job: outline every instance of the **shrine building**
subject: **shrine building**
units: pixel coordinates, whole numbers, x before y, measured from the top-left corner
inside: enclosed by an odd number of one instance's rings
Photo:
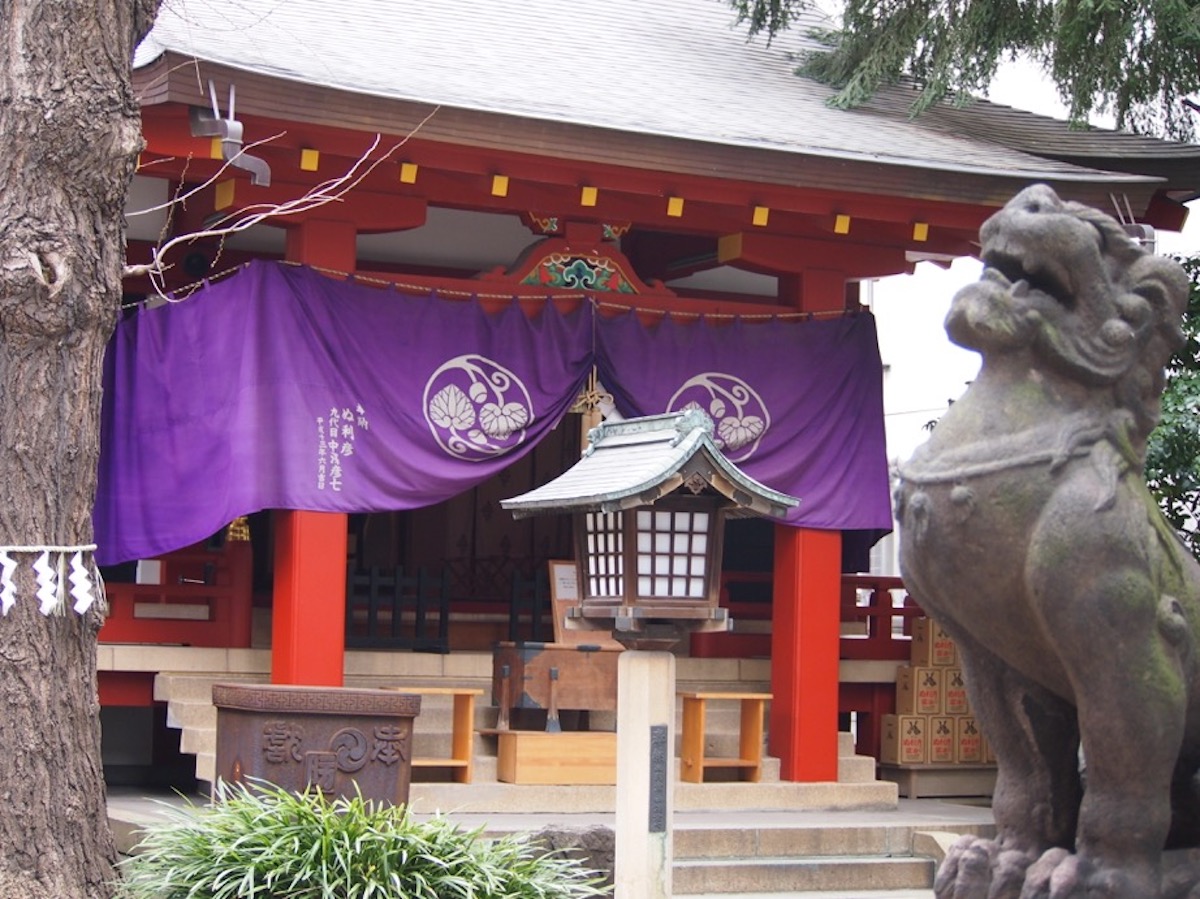
[[[832,89],[793,74],[812,17],[770,43],[750,39],[721,0],[625,0],[569,5],[542,0],[501,7],[461,0],[416,4],[195,1],[166,6],[136,55],[134,81],[146,139],[128,206],[129,265],[166,264],[126,279],[125,312],[110,350],[96,535],[113,611],[101,634],[101,698],[106,710],[150,707],[159,662],[121,662],[128,645],[268,651],[274,684],[343,685],[347,650],[489,655],[497,641],[550,641],[548,566],[575,553],[569,519],[513,519],[499,503],[550,481],[578,460],[588,429],[606,419],[702,408],[725,455],[765,486],[800,499],[780,521],[729,522],[722,546],[730,632],[696,634],[676,650],[691,659],[769,660],[769,748],[785,781],[835,781],[839,717],[858,712],[860,747],[875,749],[888,676],[846,678],[848,661],[896,667],[921,598],[869,573],[869,547],[892,527],[882,402],[883,367],[863,283],[976,253],[979,225],[1025,185],[1044,181],[1062,197],[1119,214],[1138,237],[1180,228],[1200,187],[1200,147],[1091,129],[980,101],[909,116],[914,90],[897,84],[854,111],[827,106]]]

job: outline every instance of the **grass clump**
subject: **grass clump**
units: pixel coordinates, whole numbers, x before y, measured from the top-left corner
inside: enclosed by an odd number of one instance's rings
[[[183,809],[163,824],[148,828],[134,855],[120,864],[123,877],[117,893],[123,899],[470,899],[580,899],[607,894],[601,877],[576,862],[536,850],[522,834],[487,840],[479,830],[465,830],[440,817],[418,822],[406,807],[377,804],[361,798],[329,800],[316,790],[298,794],[267,784],[231,787],[221,784],[213,805]]]

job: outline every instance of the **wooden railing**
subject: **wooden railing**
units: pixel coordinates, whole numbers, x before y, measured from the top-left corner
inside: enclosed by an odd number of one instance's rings
[[[848,660],[871,660],[906,661],[910,658],[911,623],[914,618],[921,617],[924,613],[907,592],[901,578],[870,575],[842,575],[841,619],[843,630],[840,646],[840,658]]]
[[[869,575],[843,575],[842,584],[840,659],[851,662],[868,661],[906,662],[910,659],[912,620],[925,614],[906,590],[900,578]],[[843,681],[839,687],[839,713],[857,715],[856,752],[879,758],[882,716],[895,711],[895,685],[893,676],[889,674],[862,680]]]
[[[846,660],[906,661],[910,657],[911,621],[924,614],[915,601],[908,595],[900,578],[857,574],[842,576],[840,658]],[[769,598],[772,574],[729,571],[722,574],[721,605],[728,610],[733,621],[771,620],[772,608]],[[735,633],[692,634],[692,655],[702,657],[770,657],[770,633]],[[755,595],[751,602],[741,597],[745,594]],[[765,589],[768,598],[764,600],[760,594]]]
[[[251,547],[249,543],[229,542],[219,551],[210,552],[196,548],[174,554],[163,565],[162,584],[107,583],[105,591],[110,611],[98,635],[98,641],[109,643],[147,643],[207,647],[249,647],[251,643],[252,617],[252,570]]]

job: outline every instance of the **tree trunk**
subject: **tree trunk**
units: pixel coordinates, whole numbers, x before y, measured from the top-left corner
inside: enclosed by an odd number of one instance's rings
[[[0,0],[0,136],[0,440],[0,547],[89,545],[97,466],[103,349],[118,315],[125,258],[123,207],[141,142],[138,112],[130,84],[131,52],[152,23],[158,0]],[[108,829],[100,755],[95,635],[101,621],[97,612],[44,616],[39,613],[30,552],[15,552],[18,600],[0,627],[0,897],[69,899],[112,895],[114,846]]]

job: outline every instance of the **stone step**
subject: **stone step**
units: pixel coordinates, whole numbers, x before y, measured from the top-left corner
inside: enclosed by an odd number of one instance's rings
[[[128,644],[116,647],[123,670],[157,671],[171,673],[209,674],[228,682],[249,682],[256,678],[269,679],[271,653],[269,649],[214,649],[191,647]],[[447,655],[406,652],[351,650],[346,652],[344,671],[348,682],[359,678],[394,680],[421,679],[459,684],[474,680],[490,683],[493,664],[492,651],[456,651]],[[678,657],[676,661],[676,679],[681,690],[769,692],[771,667],[768,659],[715,659]]]
[[[871,756],[843,755],[838,758],[838,783],[857,783],[872,782],[876,780],[876,760]]]
[[[204,752],[196,754],[196,779],[210,785],[214,783],[216,778],[216,773],[215,752]]]
[[[180,733],[180,753],[199,755],[204,754],[210,754],[215,755],[216,747],[216,728],[190,728],[182,729]]]
[[[805,783],[778,782],[693,784],[676,781],[674,787],[674,806],[677,811],[769,810],[889,810],[897,808],[896,785],[879,782],[867,784]],[[457,814],[521,813],[542,814],[615,813],[615,787],[610,785],[536,786],[485,781],[478,777],[472,784],[414,782],[410,789],[410,804],[416,812],[424,814],[451,811]]]
[[[913,828],[908,826],[866,824],[839,826],[824,819],[819,826],[773,826],[732,828],[718,823],[711,827],[679,827],[673,831],[673,853],[676,860],[713,859],[849,856],[906,856],[912,854]]]
[[[833,782],[811,783],[780,782],[770,783],[731,782],[727,783],[678,784],[675,794],[675,806],[676,810],[733,809],[785,810],[790,809],[872,809],[895,808],[898,801],[898,791],[889,788],[894,785],[884,782],[842,784]]]
[[[196,754],[196,775],[198,779],[211,783],[215,776],[216,730],[212,729],[189,729],[181,732],[181,752]],[[473,784],[497,783],[498,760],[494,752],[488,753],[476,752],[473,758]],[[414,734],[413,753],[418,758],[444,758],[449,756],[449,739],[422,740],[419,734]],[[780,760],[764,756],[760,784],[779,783]],[[413,773],[413,781],[424,781],[431,780],[440,783],[449,779],[442,769],[434,767],[432,771],[419,769]],[[679,758],[674,759],[676,779],[679,775]],[[514,786],[530,790],[531,785],[519,784]],[[555,807],[549,806],[544,811],[553,811]]]
[[[212,712],[204,712],[205,707],[211,708],[211,686],[221,679],[215,676],[163,674],[157,677],[155,683],[155,699],[169,702],[169,721],[172,726],[203,726]],[[709,736],[707,752],[714,755],[736,755],[738,730],[740,725],[739,711],[735,708],[715,708],[708,714],[706,730]],[[447,695],[423,695],[416,730],[426,733],[449,732],[452,715],[453,699]],[[476,729],[491,729],[496,726],[499,709],[487,704],[486,697],[480,697],[485,701],[477,702],[474,722]],[[590,722],[591,730],[612,730],[615,726],[614,714],[592,712]],[[536,710],[518,710],[527,711],[538,726],[544,716],[538,717]],[[677,735],[681,727],[681,721],[677,720]]]
[[[270,679],[265,672],[233,673],[187,671],[161,673],[155,680],[155,697],[168,702],[168,724],[181,729],[180,751],[197,755],[197,778],[211,783],[214,772],[216,710],[211,704],[211,685],[220,682],[264,683]],[[422,695],[422,710],[414,723],[414,751],[418,757],[432,758],[449,756],[450,752],[453,699],[447,695]],[[893,789],[876,785],[873,758],[854,756],[852,735],[843,733],[839,735],[839,784],[859,784],[866,788],[868,799],[853,798],[852,806],[895,801]],[[712,757],[736,757],[739,753],[740,704],[717,701],[709,705],[706,723],[706,754]],[[475,784],[495,782],[495,737],[474,734]],[[729,781],[711,785],[725,788],[726,797],[742,796],[744,800],[725,800],[721,802],[768,802],[767,808],[784,807],[756,795],[756,785],[740,783],[735,770],[714,769],[709,778]],[[476,700],[475,729],[489,729],[495,726],[499,710],[490,705],[490,677],[454,677],[455,685],[477,684],[485,693]],[[359,674],[347,677],[347,685],[363,687],[395,685],[397,679],[391,674]],[[779,783],[780,761],[764,754],[761,784]],[[616,725],[614,712],[591,712],[592,729],[611,729]],[[414,687],[443,685],[449,677],[414,677],[410,682]],[[704,687],[745,688],[745,682],[708,680]],[[525,714],[538,720],[538,712],[526,710]],[[825,789],[832,785],[803,785],[810,788]],[[436,672],[433,663],[422,660],[423,665]],[[676,737],[678,741],[681,721],[677,720]],[[429,776],[440,776],[436,768]],[[839,807],[838,798],[830,807]]]
[[[856,856],[905,857],[913,855],[940,859],[940,850],[927,839],[932,836],[946,836],[942,831],[930,832],[928,822],[878,823],[839,821],[836,816],[806,814],[807,823],[729,826],[714,815],[715,824],[702,826],[692,822],[675,828],[673,834],[673,853],[676,860],[707,859]],[[951,838],[964,834],[992,836],[995,830],[994,824],[957,821]]]
[[[856,752],[856,748],[853,734],[848,731],[839,731],[838,738],[838,753],[839,757],[846,757],[855,756]]]
[[[171,703],[169,707],[169,718],[178,722],[180,718],[205,717],[205,723],[189,725],[180,731],[180,752],[197,755],[197,778],[210,782],[215,770],[213,761],[201,764],[200,756],[216,757],[216,712],[210,705],[207,712],[199,703]],[[876,781],[873,776],[874,760],[866,757],[839,759],[839,784],[859,784],[871,788],[879,795],[898,796],[898,788],[895,784]],[[416,757],[449,757],[451,741],[448,721],[444,730],[431,733],[422,729],[426,722],[419,717],[414,727],[413,750]],[[497,763],[495,736],[476,734],[474,738],[474,779],[476,783],[495,780]],[[715,769],[709,780],[725,778],[726,782],[707,784],[721,787],[730,793],[754,793],[755,784],[738,781],[736,770]],[[780,759],[764,754],[760,776],[760,784],[780,783]],[[735,734],[714,742],[721,754],[736,755],[737,741]],[[674,761],[676,778],[680,762],[677,755]],[[755,801],[750,795],[745,801]]]
[[[200,747],[215,746],[217,711],[213,705],[196,701],[170,701],[167,708],[167,725],[196,736],[196,740],[186,739],[186,748],[181,742],[181,752],[207,751]],[[433,756],[450,755],[452,715],[448,709],[441,712],[421,713],[414,722],[413,745],[417,755]],[[874,780],[874,761],[868,758],[839,760],[839,782],[860,782]],[[738,755],[739,742],[737,733],[716,733],[706,743],[706,754],[710,757],[734,757]],[[495,757],[497,750],[497,742],[495,736],[476,732],[473,737],[473,750],[475,757]],[[763,779],[778,779],[778,759],[771,761],[764,755]],[[214,735],[212,741],[198,735],[203,731],[212,731]],[[676,753],[679,746],[676,734]],[[481,726],[488,727],[485,721]]]
[[[900,889],[831,891],[817,890],[787,891],[787,899],[935,899],[935,894],[931,889]],[[780,899],[780,894],[773,892],[740,892],[738,893],[712,893],[690,894],[690,899]]]
[[[158,701],[167,701],[171,699],[196,700],[205,700],[211,702],[211,688],[214,683],[269,683],[269,675],[265,673],[164,672],[160,672],[155,676],[154,687],[154,698]]]
[[[197,699],[178,699],[172,698],[167,704],[166,723],[168,727],[180,729],[199,729],[208,728],[215,729],[217,722],[217,709],[212,703]]]
[[[211,684],[222,682],[220,676],[161,674],[155,679],[155,699],[159,701],[211,703]],[[706,717],[706,730],[712,740],[722,739],[726,735],[736,735],[740,726],[740,711],[735,704],[713,704]],[[428,732],[451,720],[453,701],[450,696],[436,695],[422,695],[419,720]],[[499,710],[490,703],[490,694],[486,692],[476,700],[475,723],[476,728],[490,729],[495,727]],[[591,730],[612,730],[615,726],[615,714],[602,712],[592,712],[590,716]],[[707,750],[717,754],[726,754],[727,745],[714,743]],[[680,706],[675,721],[677,734],[682,726]],[[349,683],[346,685],[368,688],[373,685],[364,681],[358,684]],[[261,683],[266,679],[244,680],[239,678],[238,682]],[[531,717],[538,714],[537,710],[528,710]]]
[[[828,856],[819,858],[677,859],[673,865],[672,882],[674,895],[749,893],[793,893],[799,890],[826,891],[834,890],[927,889],[933,884],[934,864],[931,859],[910,857],[848,856]]]
[[[347,653],[344,681],[347,686],[390,688],[410,684],[428,686],[475,686],[490,691],[492,684],[492,659],[490,653],[456,654],[449,657],[423,656],[427,663],[414,666],[402,666],[394,670],[363,670],[362,666],[353,665],[352,653]],[[718,660],[699,660],[700,664],[692,669],[689,676],[677,671],[678,690],[731,691],[735,692],[761,688],[769,693],[769,668],[764,677],[739,675],[736,668],[725,674],[714,674],[713,666]],[[164,676],[207,678],[227,682],[256,682],[270,679],[267,667],[223,670],[198,667],[175,670],[165,666],[160,673]],[[450,660],[465,660],[467,664],[454,666],[454,672],[449,671]],[[390,654],[381,654],[384,659]]]

